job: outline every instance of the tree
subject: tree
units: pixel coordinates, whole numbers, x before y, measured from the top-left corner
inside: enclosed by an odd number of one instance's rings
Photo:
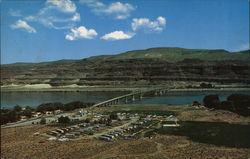
[[[85,118],[85,123],[90,123],[90,119],[88,117],[86,120]]]
[[[13,110],[17,112],[18,112],[22,111],[22,107],[18,105],[16,105]]]
[[[118,118],[117,114],[110,114],[109,118],[112,120],[117,120]]]
[[[243,115],[250,116],[250,110],[248,108],[250,105],[250,95],[240,94],[234,94],[230,95],[227,99],[227,101],[232,103],[233,107],[235,108],[234,110],[235,112],[240,114]]]
[[[250,95],[240,94],[234,94],[230,95],[227,99],[228,101],[232,101],[235,105],[243,107],[247,107],[250,106]]]
[[[41,118],[40,123],[41,124],[46,124],[46,119],[45,118]]]
[[[212,88],[213,87],[212,84],[208,83],[209,84],[203,83],[201,83],[200,86],[202,88]]]
[[[222,109],[233,111],[235,111],[236,110],[234,105],[232,101],[222,101],[220,107]]]
[[[1,109],[1,125],[4,124],[8,123],[9,122],[15,122],[19,120],[20,120],[20,113],[15,111],[16,110],[13,110]]]
[[[22,112],[22,116],[23,115],[27,117],[30,118],[32,117],[32,110],[30,109],[26,109]]]
[[[204,97],[203,101],[205,106],[209,108],[219,108],[220,107],[220,103],[219,96],[217,95],[208,95]]]
[[[44,103],[46,104],[42,104],[38,106],[36,110],[37,112],[52,111],[59,109],[63,104],[61,103]]]
[[[58,118],[58,123],[69,123],[70,121],[70,120],[68,116],[63,117],[65,116],[62,116]]]

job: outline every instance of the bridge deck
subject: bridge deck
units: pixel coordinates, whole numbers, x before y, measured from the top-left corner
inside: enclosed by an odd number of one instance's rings
[[[96,104],[92,106],[92,108],[103,105],[104,104],[112,102],[120,99],[125,99],[123,98],[134,96],[140,94],[142,95],[143,94],[154,91],[158,91],[169,90],[169,88],[162,88],[160,89],[153,89],[145,91],[138,91],[124,95],[110,99]]]

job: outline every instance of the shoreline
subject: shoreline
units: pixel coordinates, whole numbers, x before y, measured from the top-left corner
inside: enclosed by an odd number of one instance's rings
[[[141,90],[151,88],[153,87],[111,87],[87,87],[69,88],[9,88],[1,87],[0,90],[5,93],[20,92],[117,92],[126,92],[133,91],[141,89]],[[169,92],[192,92],[213,91],[250,91],[250,88],[234,87],[235,88],[229,87],[218,87],[216,88],[178,88],[170,89]]]
[[[182,88],[178,89],[171,89],[170,92],[196,92],[201,91],[199,92],[208,91],[216,91],[220,92],[227,91],[250,91],[250,88]]]

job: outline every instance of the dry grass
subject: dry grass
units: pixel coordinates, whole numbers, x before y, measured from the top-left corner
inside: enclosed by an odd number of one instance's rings
[[[32,136],[36,132],[45,132],[55,128],[38,125],[33,125],[31,126],[21,127],[15,128],[1,129],[1,157],[5,159],[15,159],[13,158],[22,159],[26,158],[39,159],[79,159],[83,158],[94,159],[113,159],[117,158],[122,159],[139,159],[143,158],[148,159],[164,159],[169,158],[173,159],[200,158],[200,159],[229,158],[242,159],[250,157],[250,149],[241,149],[225,148],[210,146],[205,144],[201,144],[190,141],[183,137],[159,135],[155,138],[151,139],[125,140],[119,140],[112,142],[107,142],[95,140],[82,140],[66,142],[62,143],[58,142],[47,142],[43,136]]]

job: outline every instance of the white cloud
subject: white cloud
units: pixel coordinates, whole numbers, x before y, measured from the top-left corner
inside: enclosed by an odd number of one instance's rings
[[[157,20],[159,23],[160,24],[165,25],[166,23],[166,19],[163,17],[161,16],[157,18]]]
[[[73,41],[71,40],[84,39],[92,39],[98,35],[96,31],[93,29],[89,29],[89,30],[85,27],[83,26],[78,27],[80,28],[75,28],[71,29],[71,32],[65,36],[65,39],[69,40]]]
[[[132,5],[128,3],[115,2],[108,5],[106,5],[103,3],[96,0],[80,0],[81,3],[86,4],[87,4],[87,6],[92,8],[92,11],[98,15],[111,15],[115,17],[117,19],[125,19],[129,17],[131,11],[135,10],[135,7]]]
[[[18,20],[16,23],[11,25],[10,27],[13,29],[22,29],[30,33],[36,33],[37,32],[35,28],[31,27],[27,22],[22,20]]]
[[[79,13],[75,13],[71,19],[71,21],[80,21],[81,17],[80,19],[80,14]]]
[[[47,0],[46,5],[45,7],[38,11],[39,12],[35,15],[33,15],[25,17],[25,20],[30,21],[32,21],[40,23],[49,28],[58,29],[70,29],[74,27],[76,22],[80,21],[81,18],[79,13],[76,12],[76,5],[70,0]],[[59,18],[58,14],[57,16],[54,14],[58,13],[53,11],[60,11],[60,12],[65,14],[66,12],[66,17],[68,18]],[[69,16],[70,14],[70,18]]]
[[[128,34],[127,32],[127,34],[122,31],[116,31],[109,33],[104,35],[104,36],[101,37],[101,39],[108,40],[118,40],[129,39],[133,37],[135,35],[133,34]]]
[[[76,5],[70,0],[47,0],[47,4],[51,4],[53,5],[48,7],[52,7],[52,6],[57,8],[59,10],[66,13],[74,13],[76,10]]]
[[[78,0],[81,2],[79,3],[86,4],[87,4],[88,7],[94,7],[92,8],[97,7],[103,7],[106,5],[101,2],[94,0]]]
[[[147,18],[138,18],[140,19],[134,18],[131,24],[132,30],[135,31],[139,30],[140,29],[148,30],[153,31],[157,31],[159,32],[163,30],[166,24],[166,20],[165,18],[160,16],[161,17],[158,17],[155,21],[151,21]]]
[[[20,10],[16,10],[10,9],[8,13],[10,13],[8,14],[14,17],[21,17],[22,16]]]
[[[241,45],[240,50],[239,48],[240,51],[245,50],[249,50],[250,48],[250,43],[246,43],[246,44]]]

